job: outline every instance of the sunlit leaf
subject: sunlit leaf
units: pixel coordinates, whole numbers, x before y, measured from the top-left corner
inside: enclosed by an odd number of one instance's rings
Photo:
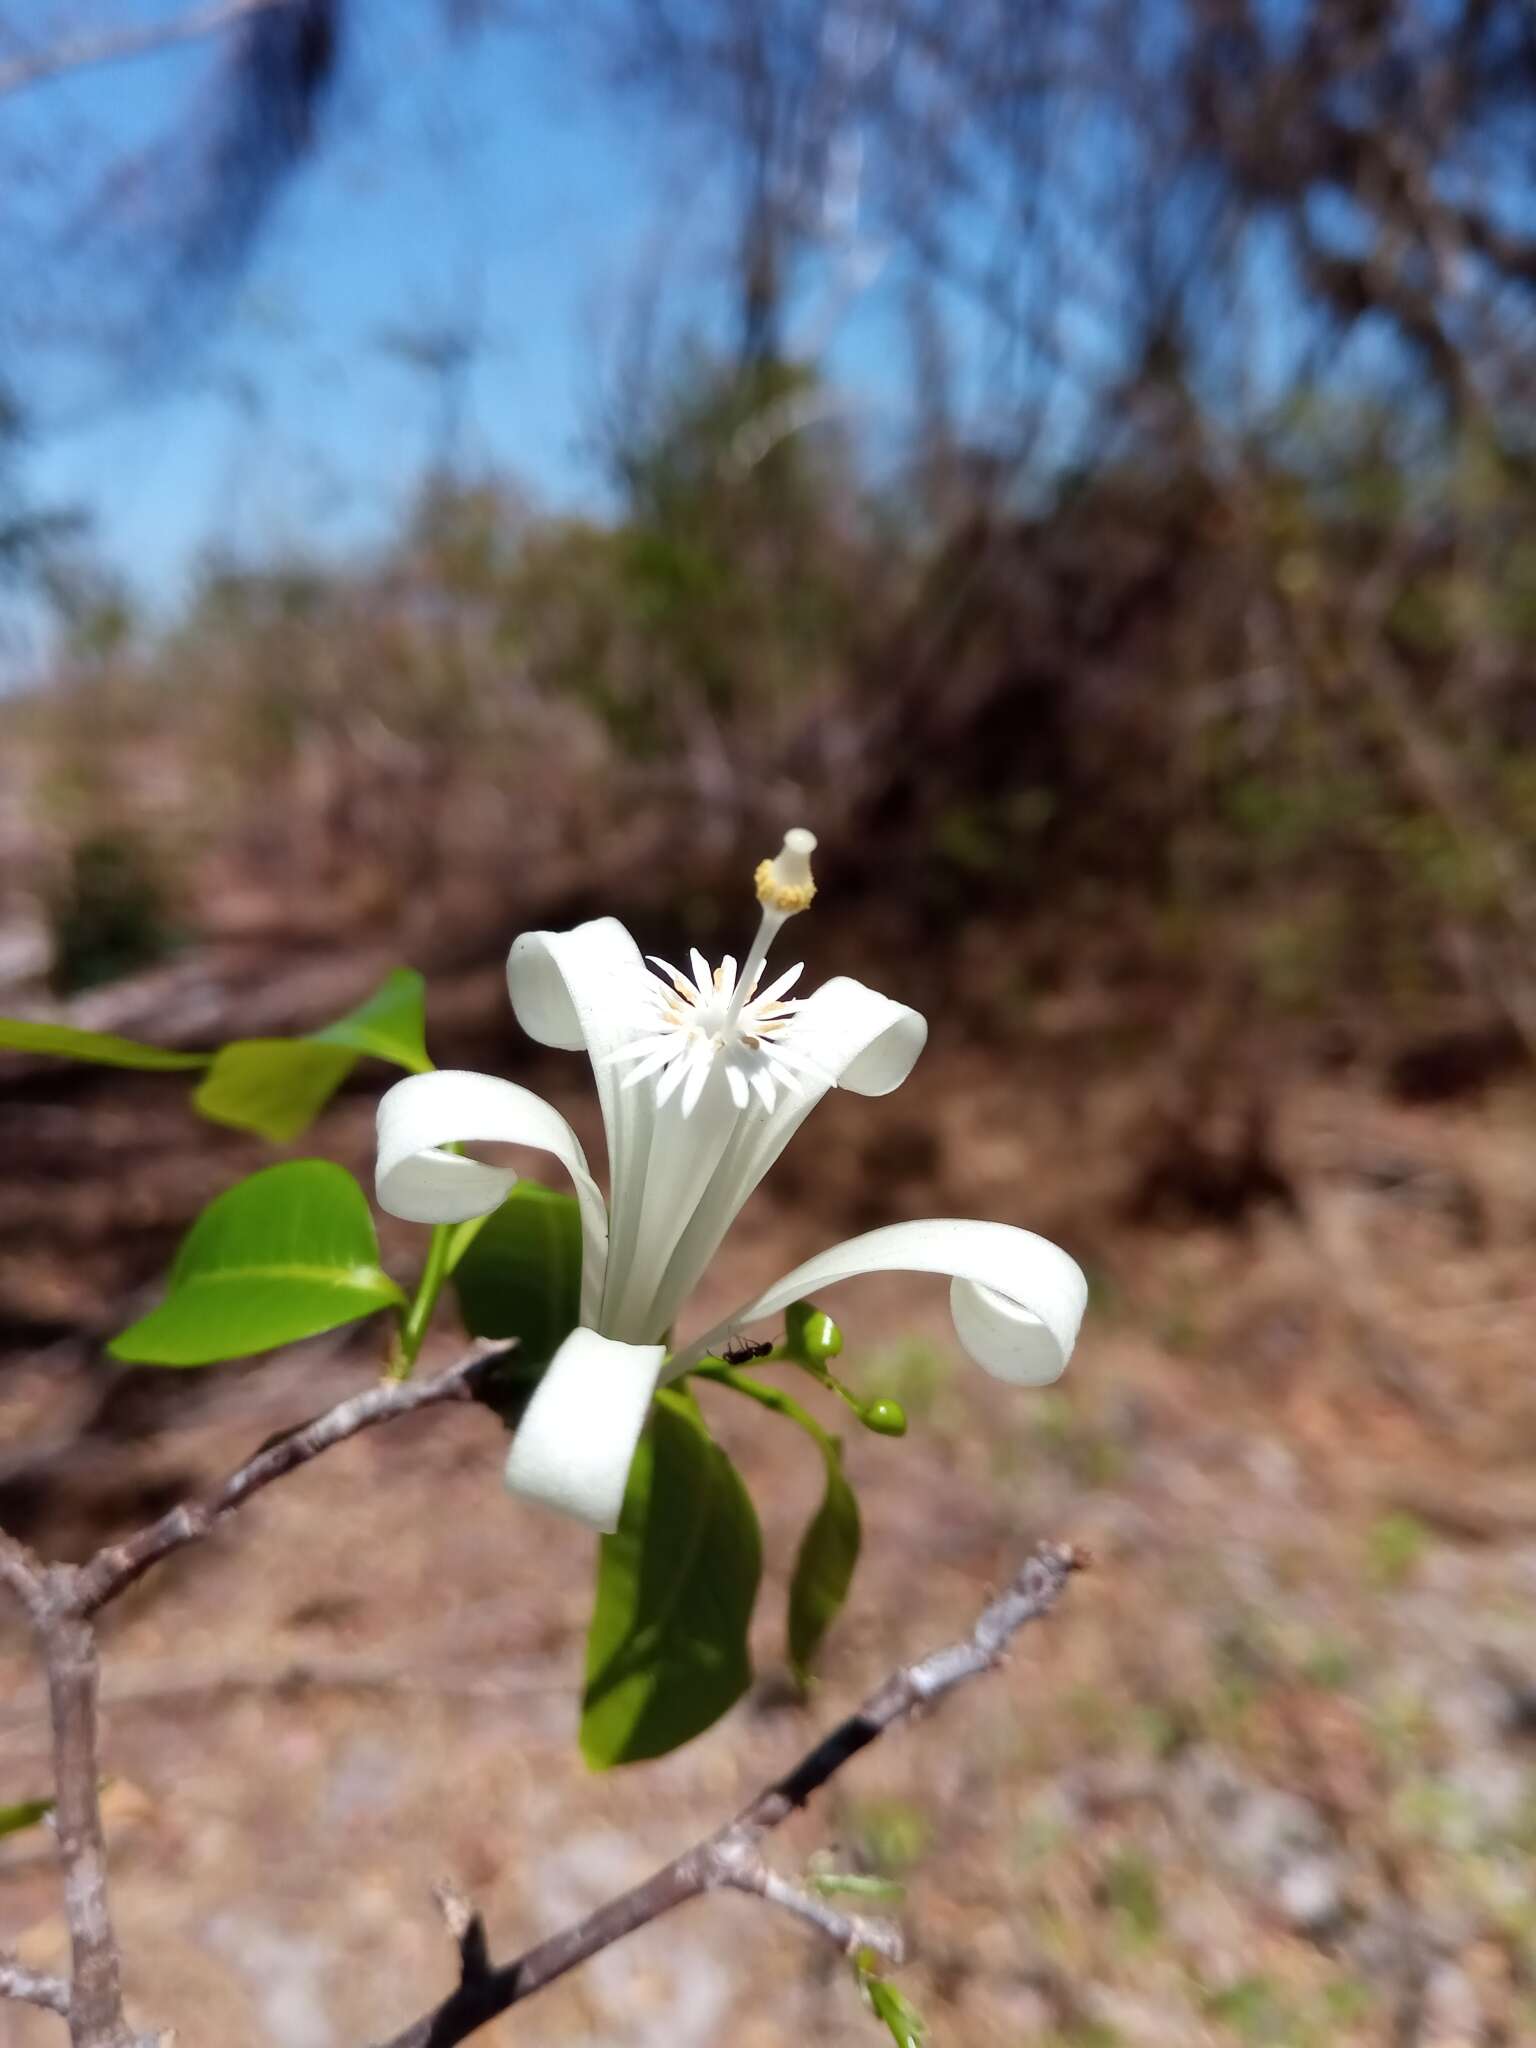
[[[519,1367],[545,1364],[579,1321],[582,1244],[580,1214],[576,1198],[521,1179],[505,1202],[487,1217],[460,1227],[448,1257],[465,1324],[472,1335],[494,1338],[517,1337]]]
[[[431,1070],[424,1043],[424,982],[419,972],[397,968],[361,1005],[330,1026],[302,1037],[235,1040],[214,1055],[210,1073],[194,1093],[194,1108],[212,1121],[253,1132],[275,1143],[289,1143],[303,1133],[350,1075],[360,1055],[379,1058],[416,1073]]]
[[[796,1678],[804,1685],[827,1632],[847,1598],[860,1552],[861,1526],[857,1500],[843,1473],[840,1449],[835,1439],[820,1435],[826,1474],[824,1497],[801,1542],[790,1589],[788,1616],[788,1652]]]
[[[22,1831],[38,1824],[52,1812],[55,1802],[50,1796],[7,1805],[0,1805],[0,1838]]]
[[[189,1070],[209,1065],[210,1054],[182,1052],[144,1044],[116,1035],[79,1030],[68,1026],[11,1018],[0,1018],[0,1049],[48,1055],[97,1064],[150,1071]]]
[[[419,971],[401,967],[392,971],[378,989],[355,1009],[336,1022],[308,1036],[314,1043],[339,1047],[382,1059],[415,1073],[429,1071],[432,1065],[425,1048],[425,983]]]
[[[413,1073],[431,1070],[424,1043],[424,982],[415,969],[395,969],[362,1004],[331,1025],[303,1037],[236,1040],[213,1054],[181,1052],[142,1044],[126,1038],[27,1020],[0,1018],[0,1049],[44,1054],[107,1065],[153,1071],[210,1070],[193,1095],[194,1108],[212,1121],[253,1132],[279,1144],[299,1137],[348,1077],[360,1056],[377,1057]]]
[[[403,1301],[399,1288],[381,1270],[372,1216],[361,1188],[343,1169],[327,1161],[311,1160],[281,1164],[258,1172],[215,1199],[194,1223],[173,1264],[166,1301],[115,1339],[109,1348],[121,1360],[175,1366],[195,1366],[269,1350],[334,1328]]]
[[[221,1048],[192,1099],[197,1110],[209,1120],[256,1133],[275,1143],[289,1143],[306,1130],[356,1065],[356,1055],[342,1048],[301,1039],[237,1040]]]
[[[780,1388],[750,1376],[718,1359],[707,1358],[694,1370],[696,1380],[723,1386],[792,1422],[814,1441],[824,1461],[825,1481],[823,1499],[802,1540],[790,1589],[788,1612],[788,1654],[793,1673],[802,1687],[808,1685],[810,1668],[826,1634],[846,1600],[859,1555],[862,1528],[856,1498],[843,1473],[841,1445],[804,1406]],[[861,1419],[866,1419],[864,1405],[844,1390],[838,1389]]]
[[[673,1390],[659,1395],[632,1468],[619,1531],[602,1540],[596,1602],[589,1638],[581,1734],[582,1752],[595,1769],[662,1755],[696,1736],[718,1719],[743,1693],[752,1679],[747,1634],[761,1572],[761,1543],[755,1511],[735,1468],[710,1437],[691,1399]]]

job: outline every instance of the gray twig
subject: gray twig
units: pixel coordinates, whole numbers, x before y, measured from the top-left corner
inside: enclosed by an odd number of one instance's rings
[[[898,1671],[779,1780],[759,1794],[733,1821],[591,1915],[509,1961],[463,1981],[444,2001],[386,2044],[384,2048],[452,2048],[502,2013],[620,1939],[707,1892],[728,1888],[748,1890],[792,1911],[847,1951],[861,1923],[828,1909],[782,1879],[771,1879],[756,1854],[761,1839],[799,1809],[851,1759],[892,1728],[965,1682],[1000,1665],[1015,1634],[1053,1609],[1072,1573],[1087,1562],[1082,1554],[1066,1546],[1043,1545],[1007,1589],[986,1607],[968,1638]],[[893,1931],[876,1925],[866,1944],[879,1949]]]
[[[269,1442],[204,1500],[183,1503],[124,1542],[103,1547],[78,1573],[78,1608],[85,1616],[96,1612],[152,1566],[176,1550],[207,1536],[218,1522],[263,1488],[365,1429],[443,1402],[473,1400],[490,1365],[514,1348],[509,1342],[480,1342],[449,1368],[432,1379],[384,1382],[350,1398],[310,1422]]]
[[[94,1630],[71,1604],[69,1576],[58,1577],[55,1610],[38,1626],[38,1638],[47,1673],[53,1730],[56,1826],[66,1919],[71,1935],[72,1965],[68,2009],[71,2039],[82,2048],[128,2048],[133,2039],[123,2014],[119,1954],[108,1909],[105,1844],[98,1796],[97,1695],[98,1674]]]
[[[734,1888],[759,1897],[803,1920],[843,1953],[852,1956],[867,1948],[894,1966],[905,1960],[905,1938],[900,1927],[888,1919],[845,1914],[825,1899],[782,1876],[753,1851],[742,1854],[722,1881]]]
[[[40,1560],[20,1541],[0,1530],[0,1582],[8,1588],[34,1621],[40,1620],[45,1604],[44,1568]]]
[[[33,2004],[66,2017],[69,2010],[69,1987],[63,1979],[31,1970],[10,1955],[0,1952],[0,1998]]]

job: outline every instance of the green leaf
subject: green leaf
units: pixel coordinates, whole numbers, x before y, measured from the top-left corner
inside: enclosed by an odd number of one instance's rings
[[[473,1336],[519,1338],[518,1367],[543,1366],[579,1321],[582,1244],[579,1207],[574,1196],[521,1179],[505,1202],[488,1217],[460,1227],[461,1235],[450,1249],[449,1262],[466,1328]]]
[[[691,1398],[674,1390],[658,1394],[648,1430],[636,1453],[618,1532],[602,1540],[595,1608],[589,1636],[580,1746],[590,1766],[601,1768],[663,1755],[707,1729],[740,1697],[752,1679],[747,1633],[761,1573],[761,1541],[755,1512],[735,1467],[710,1437]]]
[[[858,1967],[860,1989],[871,2011],[885,2026],[898,2048],[923,2048],[927,2038],[927,2027],[920,2014],[896,1987],[875,1974],[861,1962]]]
[[[392,971],[377,990],[345,1017],[309,1036],[313,1043],[347,1048],[355,1052],[380,1058],[412,1072],[430,1072],[432,1065],[425,1048],[425,983],[419,971],[401,967]]]
[[[193,1095],[194,1108],[209,1120],[253,1132],[275,1143],[289,1143],[306,1130],[356,1065],[356,1055],[341,1048],[300,1039],[253,1039],[230,1042],[216,1054],[210,1071]]]
[[[842,1471],[841,1444],[804,1407],[785,1392],[713,1359],[704,1359],[691,1377],[724,1387],[793,1422],[815,1442],[825,1462],[826,1482],[822,1504],[803,1537],[790,1590],[788,1618],[788,1653],[794,1676],[803,1688],[809,1683],[810,1667],[830,1625],[845,1603],[860,1551],[861,1529],[857,1500]],[[839,1388],[860,1419],[866,1419],[863,1405]]]
[[[213,1057],[211,1071],[193,1095],[194,1107],[209,1120],[253,1132],[275,1143],[290,1143],[311,1124],[352,1071],[359,1056],[377,1057],[414,1073],[431,1070],[424,1042],[424,982],[419,972],[396,969],[360,1006],[330,1026],[302,1037],[234,1040]]]
[[[372,1216],[361,1188],[343,1169],[325,1160],[307,1160],[276,1165],[258,1172],[217,1197],[200,1215],[177,1253],[165,1302],[116,1338],[108,1348],[121,1361],[192,1367],[256,1353],[324,1332],[405,1300],[400,1290],[381,1270]]]
[[[54,1809],[55,1801],[50,1797],[43,1797],[14,1804],[0,1806],[0,1838],[16,1833],[36,1825]]]
[[[820,1437],[826,1471],[824,1497],[801,1542],[790,1588],[788,1616],[788,1653],[795,1677],[802,1686],[808,1684],[811,1668],[827,1632],[847,1598],[860,1552],[861,1526],[857,1500],[843,1473],[840,1447],[834,1438]]]
[[[210,1054],[182,1052],[144,1044],[116,1035],[91,1032],[60,1025],[0,1017],[0,1049],[43,1054],[111,1066],[152,1071],[188,1070],[209,1065]]]

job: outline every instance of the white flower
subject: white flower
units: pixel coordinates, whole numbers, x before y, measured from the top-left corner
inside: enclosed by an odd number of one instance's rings
[[[510,949],[507,982],[520,1025],[543,1044],[589,1053],[597,1085],[608,1150],[609,1196],[606,1205],[571,1126],[533,1092],[495,1077],[448,1070],[407,1077],[379,1103],[377,1194],[383,1209],[412,1221],[453,1224],[491,1212],[515,1184],[515,1172],[445,1148],[495,1141],[545,1150],[560,1160],[575,1187],[583,1228],[582,1324],[560,1347],[531,1398],[508,1457],[511,1488],[609,1531],[616,1526],[630,1463],[656,1384],[680,1374],[737,1330],[843,1278],[898,1269],[951,1275],[951,1309],[961,1343],[990,1372],[1021,1385],[1058,1378],[1072,1351],[1087,1295],[1081,1270],[1059,1247],[1012,1225],[947,1220],[901,1223],[872,1231],[813,1258],[668,1358],[666,1335],[736,1215],[828,1086],[882,1096],[906,1079],[927,1037],[923,1017],[854,980],[838,976],[805,999],[790,998],[799,966],[760,988],[764,958],[777,931],[813,897],[810,832],[790,831],[777,858],[758,867],[759,932],[739,973],[729,956],[714,970],[694,951],[691,978],[660,961],[649,968],[622,924],[604,917],[565,933],[525,933]]]

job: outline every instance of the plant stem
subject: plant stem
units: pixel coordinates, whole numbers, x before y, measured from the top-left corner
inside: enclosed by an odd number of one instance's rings
[[[693,1369],[691,1376],[722,1385],[793,1421],[816,1440],[826,1450],[836,1451],[836,1441],[807,1409],[782,1390],[759,1381],[722,1363],[702,1365]]]
[[[412,1375],[429,1325],[448,1275],[452,1227],[438,1224],[432,1230],[427,1257],[416,1292],[401,1324],[388,1368],[388,1377],[405,1381]]]

